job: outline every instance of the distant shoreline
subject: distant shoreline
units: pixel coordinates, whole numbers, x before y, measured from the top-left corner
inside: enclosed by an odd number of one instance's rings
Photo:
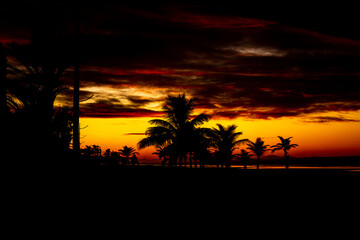
[[[297,167],[360,167],[360,156],[338,156],[336,157],[300,157],[302,158],[291,157],[289,161],[290,166]],[[265,156],[264,158],[260,160],[260,166],[269,166],[280,165],[278,166],[284,165],[284,161],[283,157],[277,157],[279,156],[269,158]],[[154,160],[140,160],[141,165],[145,165],[161,166],[161,162]],[[239,161],[232,161],[232,166],[243,166],[243,164]],[[250,167],[256,163],[254,159],[251,164],[247,165]],[[217,166],[210,166],[215,167]],[[207,166],[205,167],[211,167]]]

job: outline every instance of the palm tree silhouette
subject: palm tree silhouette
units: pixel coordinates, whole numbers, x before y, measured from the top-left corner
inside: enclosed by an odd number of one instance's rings
[[[8,64],[8,90],[12,97],[8,99],[8,106],[12,106],[15,111],[12,115],[14,135],[16,139],[21,139],[19,145],[23,145],[31,158],[38,163],[44,163],[49,164],[48,157],[55,152],[62,153],[62,148],[57,135],[54,123],[54,103],[57,96],[67,88],[61,78],[64,72],[69,66],[69,61],[65,52],[60,52],[64,47],[61,42],[50,39],[48,42],[44,40],[44,44],[34,43],[27,45],[21,45],[14,43],[8,45],[8,53],[16,60],[14,64]],[[61,154],[57,154],[52,157],[59,158]],[[18,160],[23,160],[25,156],[21,156]],[[42,148],[39,152],[39,147]]]
[[[125,165],[129,165],[130,163],[130,161],[129,160],[131,155],[135,154],[139,154],[137,151],[136,153],[136,149],[132,147],[127,147],[126,144],[123,148],[118,150],[120,154],[120,156],[124,157],[125,163]]]
[[[137,152],[133,152],[135,153],[132,153],[132,155],[130,159],[130,162],[132,166],[139,166],[139,164],[138,157],[135,155],[141,155]]]
[[[242,132],[236,132],[237,125],[231,125],[227,127],[225,127],[221,124],[217,124],[218,128],[214,128],[213,127],[211,136],[213,143],[213,145],[216,149],[215,154],[218,162],[223,166],[227,167],[231,167],[231,161],[233,157],[234,157],[233,152],[236,148],[238,145],[247,143],[250,141],[247,139],[243,139],[237,140],[237,139],[241,134],[242,136]]]
[[[158,147],[155,152],[151,153],[158,156],[159,160],[163,160],[161,162],[162,166],[165,166],[166,162],[169,161],[169,160],[171,156],[171,150],[172,146],[170,145],[163,147]]]
[[[191,117],[194,107],[194,99],[187,99],[184,93],[183,95],[173,96],[167,96],[163,109],[165,116],[165,120],[159,119],[155,119],[148,121],[152,125],[156,125],[153,127],[149,127],[146,132],[147,137],[139,141],[138,148],[141,149],[150,146],[154,146],[158,148],[171,145],[175,155],[175,159],[171,159],[170,166],[173,164],[172,160],[178,161],[181,167],[183,160],[186,165],[186,157],[187,153],[192,152],[193,148],[191,141],[202,131],[197,131],[198,127],[210,119],[209,115],[202,113],[193,118]]]
[[[259,164],[261,156],[267,151],[271,150],[266,148],[270,147],[268,146],[270,145],[265,145],[263,140],[259,137],[258,137],[255,142],[250,141],[247,145],[248,146],[247,149],[254,153],[257,157],[257,169],[259,169]]]
[[[21,67],[12,65],[8,65],[10,74],[17,84],[10,87],[11,91],[21,103],[27,112],[31,112],[38,117],[47,128],[52,119],[54,110],[53,108],[56,97],[67,88],[61,79],[61,77],[64,72],[70,65],[62,58],[65,56],[54,56],[44,52],[48,49],[42,49],[36,46],[30,45],[20,45],[16,43],[9,44],[9,52],[21,65]]]
[[[288,151],[292,148],[298,147],[298,144],[291,144],[290,145],[291,141],[290,139],[293,137],[291,137],[284,139],[283,137],[279,136],[278,137],[281,141],[281,142],[276,144],[276,145],[271,146],[272,150],[272,152],[279,151],[279,150],[283,150],[284,152],[285,166],[287,170],[289,167],[289,158]]]
[[[59,143],[63,151],[69,151],[73,134],[73,113],[71,108],[67,107],[61,107],[56,109],[55,108],[54,118],[53,116],[54,133],[57,135]]]
[[[247,150],[241,149],[241,154],[235,154],[234,156],[238,159],[240,159],[244,166],[245,171],[247,168],[247,166],[250,162],[250,157],[253,156],[253,155],[246,151]]]

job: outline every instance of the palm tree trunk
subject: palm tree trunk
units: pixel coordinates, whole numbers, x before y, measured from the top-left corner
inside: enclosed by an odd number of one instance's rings
[[[259,167],[260,157],[257,157],[257,169],[259,169]]]
[[[285,168],[288,169],[289,169],[289,165],[287,152],[285,150],[284,152],[285,164]]]
[[[74,72],[73,101],[73,147],[74,153],[76,156],[76,158],[80,157],[80,138],[79,117],[80,113],[79,106],[79,75],[80,71],[79,60],[79,53],[77,52],[76,51],[75,56]],[[75,3],[75,9],[76,7],[75,14],[75,48],[73,49],[78,49],[79,45],[80,25],[79,19],[80,9],[79,3]]]
[[[192,167],[192,153],[190,153],[189,156],[189,165],[191,169]]]

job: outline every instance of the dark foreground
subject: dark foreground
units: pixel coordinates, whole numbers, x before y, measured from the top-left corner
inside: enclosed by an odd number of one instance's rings
[[[239,219],[252,225],[260,220],[264,225],[273,224],[280,228],[277,219],[292,225],[291,219],[304,221],[305,226],[312,220],[316,227],[319,214],[325,218],[340,213],[353,213],[353,209],[358,209],[360,188],[360,172],[331,169],[264,169],[256,170],[204,168],[206,169],[165,168],[150,166],[109,168],[83,167],[59,170],[58,168],[43,170],[25,169],[9,172],[4,182],[3,196],[8,202],[4,206],[14,206],[10,208],[13,216],[14,208],[22,213],[31,211],[31,216],[38,216],[40,209],[46,213],[46,219],[57,218],[73,221],[75,227],[79,223],[78,219],[85,219],[97,224],[101,222],[108,224],[116,219],[121,219],[138,229],[151,225],[160,230],[173,226],[178,232],[180,222],[190,229],[195,228],[202,224],[210,228],[229,221],[235,223]],[[232,227],[237,230],[240,226],[236,224]],[[127,227],[123,227],[121,231],[126,231]]]
[[[7,183],[19,183],[20,186],[30,184],[33,186],[43,186],[49,189],[60,187],[61,188],[96,191],[97,190],[118,193],[135,192],[139,193],[144,192],[154,192],[158,191],[158,193],[175,192],[191,193],[197,195],[199,191],[213,192],[220,191],[224,193],[235,193],[245,191],[265,192],[278,191],[282,193],[287,192],[307,192],[311,191],[316,194],[322,191],[331,191],[360,192],[360,170],[338,169],[334,168],[328,169],[307,168],[293,169],[247,169],[247,170],[236,168],[227,169],[217,168],[192,169],[188,168],[166,168],[154,166],[126,167],[106,168],[98,167],[83,166],[75,168],[22,169],[21,171],[13,171],[7,179]]]

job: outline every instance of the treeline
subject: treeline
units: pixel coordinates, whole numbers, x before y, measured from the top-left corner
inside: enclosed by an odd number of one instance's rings
[[[112,151],[109,149],[107,149],[102,153],[101,147],[97,145],[86,145],[85,148],[81,149],[81,154],[82,158],[85,162],[85,164],[95,164],[101,167],[107,167],[130,166],[139,166],[138,154],[140,155],[135,148],[126,146],[126,145],[117,151]]]
[[[288,151],[298,146],[297,144],[291,144],[291,137],[285,138],[279,136],[280,142],[273,146],[266,145],[261,138],[257,138],[254,142],[248,139],[239,139],[243,132],[236,132],[237,125],[224,126],[218,123],[216,128],[204,128],[200,126],[211,119],[209,115],[202,113],[193,117],[194,103],[194,99],[187,99],[184,94],[176,96],[167,96],[163,109],[164,113],[164,119],[155,119],[148,121],[152,126],[147,129],[146,136],[138,144],[138,148],[141,149],[151,146],[155,146],[158,150],[154,153],[162,160],[162,164],[171,167],[177,166],[202,167],[209,164],[229,168],[235,158],[243,163],[245,168],[249,163],[253,155],[256,160],[257,169],[259,169],[260,160],[264,153],[268,151],[274,152],[281,150],[284,152],[285,166],[289,167],[289,158]],[[234,150],[241,145],[243,145],[247,148],[241,150],[241,154],[234,154]]]

